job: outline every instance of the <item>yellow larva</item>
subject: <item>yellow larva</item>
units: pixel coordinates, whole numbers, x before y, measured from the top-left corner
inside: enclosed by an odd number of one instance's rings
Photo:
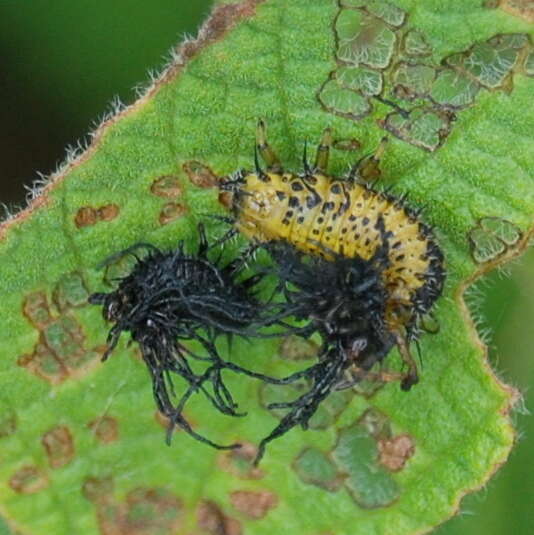
[[[329,176],[326,170],[332,140],[330,130],[326,130],[317,151],[315,165],[310,168],[304,157],[304,169],[302,173],[284,172],[278,159],[266,141],[264,125],[260,120],[257,137],[257,149],[267,164],[265,172],[260,168],[257,158],[255,172],[241,171],[222,187],[233,194],[229,203],[234,215],[236,228],[246,236],[258,242],[286,241],[302,252],[332,260],[337,256],[370,260],[379,249],[387,250],[388,264],[381,274],[387,294],[384,323],[409,366],[411,376],[404,385],[408,389],[417,379],[417,371],[408,349],[410,339],[414,338],[415,324],[418,318],[428,311],[441,293],[444,279],[443,256],[428,226],[420,220],[417,213],[406,206],[403,199],[375,189],[368,184],[368,177],[377,174],[378,163],[383,147],[379,148],[376,154],[358,163],[345,178]]]

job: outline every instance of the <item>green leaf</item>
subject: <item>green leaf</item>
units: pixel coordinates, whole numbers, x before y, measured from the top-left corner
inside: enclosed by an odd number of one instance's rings
[[[534,192],[530,171],[534,166],[528,131],[533,119],[531,26],[516,16],[481,5],[479,0],[456,2],[394,2],[343,0],[253,0],[219,4],[196,41],[185,43],[169,67],[134,105],[112,116],[95,132],[91,146],[69,159],[36,196],[28,208],[6,221],[0,231],[2,301],[0,426],[2,511],[9,523],[27,533],[229,533],[267,533],[406,534],[427,532],[456,512],[461,496],[481,486],[506,459],[515,438],[508,414],[517,393],[494,377],[462,297],[466,287],[479,275],[522,252],[531,236]],[[238,454],[218,453],[177,432],[169,449],[163,442],[164,427],[156,416],[148,375],[134,348],[123,343],[106,364],[100,362],[107,330],[98,309],[85,304],[88,293],[107,287],[99,264],[109,256],[139,241],[172,248],[181,238],[194,242],[196,221],[205,219],[212,234],[221,235],[220,227],[204,215],[224,212],[211,185],[214,177],[251,165],[254,128],[258,116],[268,119],[270,143],[279,151],[287,168],[298,169],[304,140],[316,140],[327,124],[333,127],[337,142],[331,172],[342,175],[349,163],[372,150],[387,130],[392,139],[382,165],[384,181],[393,183],[395,193],[409,192],[412,206],[424,206],[446,256],[449,281],[436,310],[441,332],[420,340],[424,364],[421,383],[407,394],[395,385],[364,385],[353,393],[331,395],[306,432],[297,429],[271,444],[259,470],[250,467],[254,446],[277,422],[263,407],[268,393],[253,381],[229,376],[228,382],[249,416],[239,419],[216,415],[200,398],[185,412],[197,430],[220,442],[243,441],[248,445]],[[256,370],[281,375],[306,365],[306,351],[271,341],[251,344],[236,340],[230,358]],[[399,366],[396,353],[387,360]]]

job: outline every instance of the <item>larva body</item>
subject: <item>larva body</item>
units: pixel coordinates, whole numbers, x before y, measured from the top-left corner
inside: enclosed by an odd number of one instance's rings
[[[261,442],[255,463],[259,462],[268,443],[299,424],[306,429],[310,418],[332,390],[351,387],[362,379],[374,377],[386,381],[400,380],[401,388],[406,391],[418,382],[417,365],[410,351],[410,343],[417,340],[421,321],[442,292],[445,276],[443,257],[430,229],[402,199],[370,186],[370,179],[379,176],[378,162],[385,145],[385,139],[374,155],[363,159],[354,166],[345,179],[328,175],[327,162],[333,142],[330,130],[326,129],[317,150],[315,164],[311,168],[304,153],[302,173],[286,172],[266,140],[264,123],[260,120],[257,132],[255,170],[239,172],[221,183],[223,202],[231,209],[236,229],[252,240],[254,249],[259,243],[273,258],[274,270],[287,302],[287,310],[298,320],[305,322],[303,336],[318,332],[323,340],[317,363],[286,378],[284,383],[305,377],[312,383],[309,390],[291,402],[273,403],[271,407],[289,409],[278,425]],[[381,363],[395,345],[407,369],[403,372],[371,371],[374,366]],[[259,166],[258,152],[267,164],[266,171]]]
[[[427,311],[441,292],[443,279],[443,257],[432,236],[430,229],[415,216],[400,200],[365,185],[315,172],[310,175],[266,172],[262,174],[245,172],[240,179],[242,186],[234,195],[233,205],[237,229],[250,238],[262,242],[281,240],[287,241],[303,252],[329,259],[333,253],[345,257],[369,260],[387,240],[388,265],[382,273],[384,285],[388,292],[385,323],[395,329],[399,322],[410,323],[405,316],[407,306],[417,315]]]

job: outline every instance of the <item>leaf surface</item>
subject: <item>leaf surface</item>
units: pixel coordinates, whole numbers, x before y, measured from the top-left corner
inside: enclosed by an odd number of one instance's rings
[[[5,325],[0,334],[2,393],[0,493],[3,516],[23,533],[109,533],[149,535],[172,533],[266,534],[283,530],[293,534],[406,534],[426,532],[453,515],[463,494],[481,486],[506,458],[515,439],[508,414],[516,393],[494,377],[461,296],[468,284],[480,274],[521,252],[531,234],[534,208],[533,155],[529,147],[533,110],[531,27],[519,17],[473,2],[386,2],[347,0],[252,0],[218,5],[196,41],[183,44],[175,60],[138,102],[106,121],[96,132],[90,148],[66,162],[26,210],[6,221],[0,231],[2,310]],[[384,181],[394,184],[394,193],[408,192],[411,206],[426,206],[425,219],[433,225],[447,261],[447,288],[436,309],[441,332],[421,339],[422,381],[407,395],[394,383],[379,389],[330,396],[306,433],[296,429],[271,445],[259,470],[250,468],[247,445],[242,456],[216,452],[177,432],[169,449],[163,442],[164,427],[156,415],[147,373],[135,350],[123,342],[108,362],[100,363],[107,330],[98,309],[85,304],[88,293],[105,288],[101,261],[138,241],[171,248],[181,239],[194,243],[196,222],[206,220],[211,234],[221,235],[221,227],[204,215],[224,212],[209,179],[252,165],[254,126],[259,116],[267,118],[270,140],[288,169],[299,169],[304,140],[317,140],[325,126],[332,126],[338,143],[330,164],[333,174],[343,174],[350,163],[373,149],[387,130],[391,142],[382,164]],[[186,411],[196,430],[221,442],[243,441],[254,446],[276,424],[276,417],[261,407],[272,393],[252,381],[230,376],[227,380],[248,417],[239,419],[213,415],[211,407],[197,399]],[[292,361],[278,340],[250,344],[237,340],[230,355],[235,362],[281,376],[308,363]],[[374,96],[382,96],[410,113],[407,117]],[[398,366],[396,354],[387,360]]]

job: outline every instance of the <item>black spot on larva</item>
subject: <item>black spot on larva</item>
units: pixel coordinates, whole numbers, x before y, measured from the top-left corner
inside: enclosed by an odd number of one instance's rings
[[[315,235],[318,235],[319,234],[319,230],[315,229],[311,232]]]
[[[280,201],[283,201],[287,195],[282,191],[277,190],[276,193],[277,196]]]
[[[354,221],[356,220],[356,216],[354,215],[350,215],[349,217],[349,221],[353,222]]]
[[[304,188],[304,187],[301,182],[295,181],[291,183],[291,186],[292,190],[298,192],[298,191],[302,191]]]
[[[318,205],[322,201],[321,197],[317,195],[312,195],[314,196],[307,196],[306,199],[306,204],[307,208],[311,209]]]
[[[365,226],[369,224],[370,221],[368,217],[364,217],[362,220],[362,224]]]
[[[335,194],[340,194],[341,192],[341,186],[338,184],[333,184],[331,187],[331,192]]]
[[[301,224],[304,222],[304,218],[305,217],[302,216],[298,217],[297,221],[300,225]]]
[[[317,220],[318,225],[319,224],[322,224],[324,222],[324,218],[323,217],[319,217]]]
[[[285,218],[291,218],[293,216],[293,212],[292,210],[288,210],[285,215]]]
[[[325,212],[333,210],[335,206],[335,203],[331,201],[327,202],[325,202],[322,207],[322,212],[325,213]]]
[[[391,246],[394,249],[396,249],[400,247],[402,242],[398,241]]]
[[[404,254],[401,254],[396,257],[396,261],[400,261],[404,260],[405,256]]]
[[[288,206],[294,208],[299,206],[299,199],[296,197],[292,196],[289,198],[288,205]]]
[[[332,232],[333,228],[332,226],[328,226],[326,229],[327,232]]]

